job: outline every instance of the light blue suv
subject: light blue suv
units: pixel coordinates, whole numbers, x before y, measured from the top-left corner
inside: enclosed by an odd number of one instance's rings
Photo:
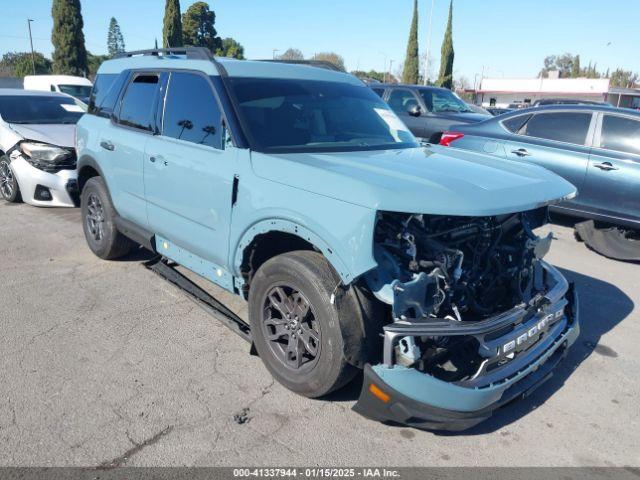
[[[248,301],[249,324],[225,312],[279,382],[300,395],[321,397],[345,385],[364,369],[363,391],[355,409],[370,418],[428,429],[465,429],[487,418],[498,407],[533,390],[544,381],[575,340],[579,330],[574,292],[558,270],[542,260],[552,238],[538,238],[532,230],[546,222],[548,205],[576,194],[573,185],[541,167],[513,163],[465,151],[453,157],[423,148],[388,106],[355,76],[307,65],[212,58],[205,49],[133,52],[104,63],[99,70],[87,113],[78,124],[77,143],[83,224],[88,246],[102,259],[116,259],[140,244],[157,253],[164,276],[202,300],[205,296],[178,275],[167,272],[178,264]]]

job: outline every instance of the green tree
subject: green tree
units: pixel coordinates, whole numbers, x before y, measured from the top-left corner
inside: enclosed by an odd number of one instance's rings
[[[304,60],[304,56],[302,52],[298,49],[294,48],[288,48],[285,52],[277,57],[277,58],[281,60],[292,61],[299,61]]]
[[[610,76],[610,82],[611,86],[615,87],[628,88],[632,88],[636,86],[640,81],[640,77],[635,73],[631,71],[626,70],[618,68],[612,72]]]
[[[33,74],[31,52],[8,52],[1,57],[0,62],[0,74],[8,76],[22,77]],[[52,64],[51,60],[47,59],[42,53],[34,52],[34,59],[36,70],[36,74],[50,74],[52,71]]]
[[[209,6],[206,2],[198,1],[189,7],[182,17],[182,26],[183,44],[190,46],[207,47],[212,53],[223,47],[221,39],[217,37],[217,33],[214,26],[216,17],[214,11],[210,10]]]
[[[53,0],[52,9],[53,24],[52,41],[54,47],[53,60],[53,72],[57,74],[65,74],[81,76],[87,72],[87,55],[83,30],[83,21],[81,10],[80,0]]]
[[[384,72],[380,72],[373,70],[367,71],[359,71],[357,70],[350,73],[354,75],[362,80],[373,80],[381,82],[385,82],[389,80],[392,76]],[[388,83],[396,83],[392,81]]]
[[[326,62],[330,63],[334,65],[339,69],[343,71],[345,70],[344,58],[340,55],[334,52],[322,52],[314,55],[313,60]]]
[[[109,56],[113,56],[117,54],[125,51],[125,42],[118,23],[116,19],[112,17],[109,24],[107,44]]]
[[[174,48],[183,46],[183,42],[182,27],[180,11],[180,4],[179,0],[166,0],[165,7],[165,11],[163,23],[163,44],[164,48]]]
[[[454,52],[452,37],[452,0],[451,0],[450,5],[447,25],[441,49],[441,63],[439,75],[437,82],[437,85],[445,88],[452,89],[453,85],[453,74]]]
[[[239,59],[244,59],[244,47],[238,42],[232,38],[224,38],[221,42],[221,46],[216,50],[215,55],[218,56],[234,58]]]
[[[547,78],[550,71],[558,71],[561,78],[567,78],[572,76],[574,67],[575,57],[570,53],[566,53],[561,55],[550,55],[546,57],[543,62],[543,67],[538,75]],[[581,75],[583,75],[584,71],[581,71]],[[590,69],[591,65],[587,68]]]
[[[412,19],[407,47],[406,55],[402,77],[402,82],[410,84],[417,84],[419,80],[419,57],[418,34],[418,4],[417,0],[414,0],[413,18]]]
[[[581,76],[582,72],[580,62],[580,57],[579,55],[575,55],[572,66],[571,75],[572,78],[577,78]]]

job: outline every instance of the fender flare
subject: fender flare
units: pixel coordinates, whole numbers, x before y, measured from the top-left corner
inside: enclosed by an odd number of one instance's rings
[[[259,221],[247,229],[236,244],[233,264],[235,272],[239,272],[243,259],[245,249],[254,239],[257,235],[275,231],[292,234],[310,243],[320,251],[334,268],[342,280],[343,284],[347,285],[353,281],[354,277],[352,273],[345,263],[331,246],[320,236],[308,228],[289,220],[273,218]]]
[[[97,161],[92,157],[88,155],[84,155],[78,159],[77,170],[78,168],[78,183],[80,179],[80,173],[84,167],[90,167],[97,171],[99,175],[103,180],[107,184],[107,179]]]

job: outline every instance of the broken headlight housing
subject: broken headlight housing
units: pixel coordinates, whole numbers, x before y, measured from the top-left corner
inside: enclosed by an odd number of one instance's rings
[[[40,142],[24,141],[19,144],[17,149],[21,152],[23,158],[34,167],[49,173],[56,173],[61,170],[76,168],[76,158],[74,150]]]

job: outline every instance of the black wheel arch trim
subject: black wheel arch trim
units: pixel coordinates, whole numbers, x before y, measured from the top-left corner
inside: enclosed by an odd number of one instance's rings
[[[80,183],[82,169],[88,167],[93,168],[104,181],[110,201],[116,214],[114,221],[119,232],[145,248],[155,253],[155,234],[136,224],[123,218],[119,215],[111,197],[108,181],[102,170],[95,159],[88,155],[83,155],[78,161],[78,185],[80,196],[85,185]]]

